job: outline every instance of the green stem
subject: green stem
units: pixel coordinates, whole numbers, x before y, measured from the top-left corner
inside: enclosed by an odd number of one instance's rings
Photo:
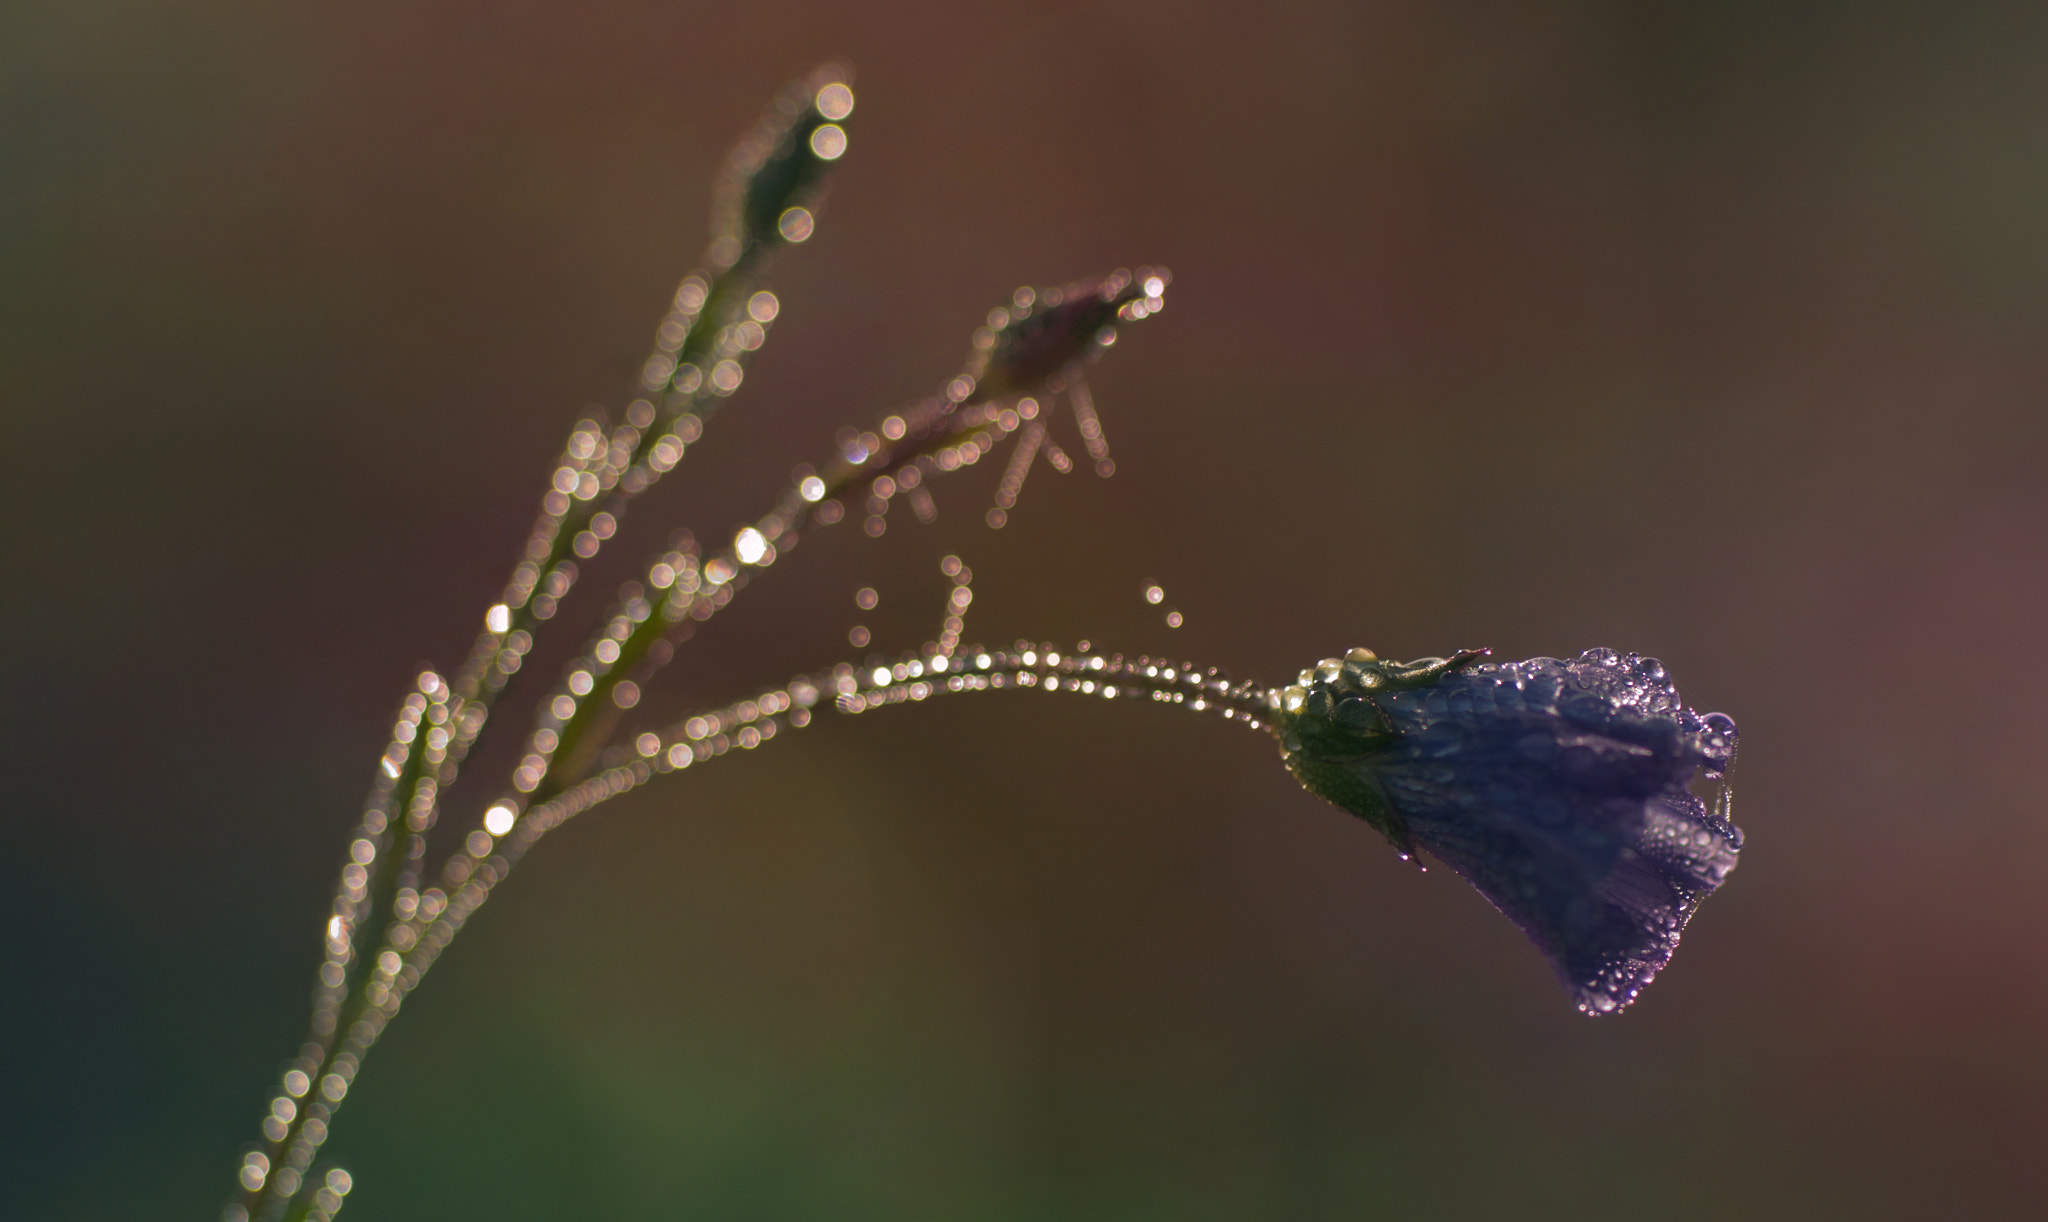
[[[611,433],[588,421],[574,430],[520,564],[454,683],[439,686],[443,739],[430,750],[395,736],[353,844],[368,846],[360,882],[346,869],[333,907],[338,931],[316,993],[312,1034],[292,1068],[311,1082],[280,1136],[244,1164],[243,1217],[273,1222],[300,1192],[338,1100],[321,1097],[323,1083],[352,1080],[356,1066],[343,1058],[347,1035],[377,1009],[374,995],[390,976],[375,963],[362,970],[356,947],[389,947],[389,933],[414,916],[427,832],[435,822],[439,789],[452,782],[542,621],[549,618],[578,575],[573,556],[593,557],[630,502],[671,468],[740,381],[775,312],[774,299],[759,288],[767,254],[791,238],[756,214],[815,203],[825,163],[808,138],[828,118],[821,110],[833,89],[850,109],[851,96],[837,72],[822,71],[806,83],[786,89],[732,159],[719,193],[728,199],[705,262],[712,270],[687,277],[643,367],[643,387],[661,400],[637,399]],[[429,733],[415,716],[410,726],[416,739]]]
[[[447,896],[445,911],[408,923],[418,931],[387,996],[344,1041],[344,1052],[357,1062],[458,933],[538,839],[563,822],[666,773],[683,770],[734,751],[756,749],[787,731],[813,725],[815,705],[828,697],[840,713],[857,714],[943,696],[981,691],[1034,690],[1103,699],[1136,699],[1210,714],[1271,736],[1279,705],[1279,690],[1254,683],[1233,684],[1217,670],[1169,660],[1068,651],[1021,642],[1009,650],[965,649],[950,657],[918,651],[886,669],[843,663],[749,699],[682,719],[631,752],[612,752],[599,772],[530,809],[500,838],[478,831],[444,869],[437,893]]]
[[[998,329],[978,331],[967,367],[940,393],[865,433],[843,429],[839,446],[818,468],[801,467],[770,510],[702,565],[680,565],[672,553],[649,567],[648,586],[669,591],[657,608],[638,583],[628,583],[613,616],[570,670],[569,685],[542,703],[516,780],[528,806],[547,801],[581,779],[604,746],[624,709],[637,702],[637,691],[671,655],[655,648],[677,626],[707,620],[729,602],[753,572],[771,566],[813,520],[834,523],[865,484],[870,533],[878,533],[892,497],[947,472],[973,465],[1016,431],[1041,419],[1037,395],[1066,391],[1074,398],[1076,415],[1091,455],[1100,448],[1100,430],[1081,377],[1081,367],[1114,341],[1107,323],[1121,317],[1134,321],[1157,309],[1166,273],[1142,268],[1137,276],[1121,271],[1065,289],[1028,290],[1028,300],[1041,306],[1034,314],[1020,293]],[[1005,478],[1006,499],[1013,504],[1020,473]],[[618,698],[627,682],[633,683],[631,698]]]

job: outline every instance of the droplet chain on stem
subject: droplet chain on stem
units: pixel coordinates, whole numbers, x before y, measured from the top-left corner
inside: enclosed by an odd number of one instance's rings
[[[419,914],[405,924],[408,949],[398,957],[385,989],[356,1019],[336,1049],[339,1094],[344,1094],[369,1049],[450,942],[538,839],[567,820],[655,778],[732,752],[757,748],[787,730],[812,725],[816,706],[828,698],[839,712],[852,715],[949,694],[998,690],[1062,692],[1099,699],[1137,699],[1189,708],[1272,735],[1269,719],[1279,710],[1280,690],[1249,682],[1233,684],[1217,670],[1161,659],[1071,651],[1019,642],[1012,650],[964,649],[953,655],[917,653],[887,667],[845,663],[743,701],[685,718],[660,733],[641,734],[632,747],[608,752],[601,771],[526,811],[502,837],[478,829],[444,867],[439,886],[424,894]],[[323,1124],[330,1120],[340,1095],[314,1104]]]
[[[520,563],[461,671],[440,689],[439,743],[430,749],[414,747],[402,716],[351,844],[368,846],[369,861],[353,860],[338,887],[330,921],[329,952],[319,977],[311,1036],[291,1068],[318,1083],[333,1073],[335,1029],[352,1024],[364,1007],[346,1003],[358,945],[379,945],[401,897],[416,891],[426,832],[435,821],[438,790],[451,783],[542,620],[549,618],[578,575],[574,556],[588,561],[615,530],[628,503],[676,465],[708,419],[740,384],[751,353],[759,348],[780,306],[760,285],[763,261],[772,247],[801,237],[748,231],[737,213],[720,226],[700,270],[683,280],[657,333],[655,351],[643,364],[643,389],[660,400],[636,399],[616,429],[586,419],[572,431]],[[784,91],[728,164],[722,193],[742,192],[809,107],[840,121],[851,108],[851,93],[838,73],[828,70]],[[320,1103],[313,1099],[273,1136],[259,1173],[245,1160],[243,1211],[261,1222],[284,1210],[319,1143],[298,1140]],[[380,923],[376,899],[391,896]],[[843,137],[829,158],[844,152]]]

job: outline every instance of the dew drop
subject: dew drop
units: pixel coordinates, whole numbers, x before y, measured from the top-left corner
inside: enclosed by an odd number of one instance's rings
[[[812,152],[822,160],[829,161],[838,159],[846,150],[848,142],[845,130],[835,124],[827,123],[814,130],[809,142]]]
[[[802,207],[793,207],[783,212],[778,221],[778,230],[784,239],[792,243],[802,243],[812,235],[815,223],[811,213]]]
[[[830,120],[837,121],[843,120],[852,113],[854,106],[854,95],[849,87],[842,83],[835,82],[824,86],[815,96],[814,103],[819,114]]]

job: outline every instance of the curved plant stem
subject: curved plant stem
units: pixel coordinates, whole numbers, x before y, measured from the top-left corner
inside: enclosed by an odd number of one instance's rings
[[[328,1123],[371,1047],[452,940],[538,840],[565,821],[667,773],[682,771],[735,751],[751,751],[787,732],[814,724],[816,707],[828,699],[839,713],[851,715],[968,692],[1031,690],[1095,699],[1144,701],[1205,713],[1272,736],[1271,717],[1279,710],[1279,690],[1252,683],[1233,684],[1217,670],[1161,659],[1069,651],[1021,642],[1013,649],[968,648],[951,657],[921,650],[886,668],[840,664],[757,696],[682,719],[664,731],[641,735],[630,751],[611,752],[598,772],[527,810],[502,837],[476,830],[443,869],[439,885],[424,893],[417,913],[393,929],[405,949],[386,979],[373,983],[366,1003],[341,1035],[333,1060],[338,1089],[324,1103],[321,1120]]]

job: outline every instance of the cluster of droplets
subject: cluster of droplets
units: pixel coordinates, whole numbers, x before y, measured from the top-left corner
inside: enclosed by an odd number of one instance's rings
[[[1148,584],[1143,591],[1144,600],[1150,605],[1158,606],[1165,602],[1166,595],[1162,587],[1156,584]],[[1164,623],[1170,628],[1180,628],[1185,621],[1183,614],[1177,609],[1167,607],[1163,614]]]
[[[347,1196],[353,1187],[353,1178],[346,1170],[336,1167],[328,1169],[313,1193],[308,1208],[303,1215],[307,1222],[331,1222],[340,1211]],[[262,1151],[250,1151],[245,1157],[238,1174],[238,1180],[247,1191],[260,1191],[269,1179],[269,1159]],[[229,1206],[226,1212],[227,1222],[246,1222],[248,1215],[246,1207],[238,1203]],[[281,1182],[293,1173],[280,1171],[279,1178]],[[294,1180],[294,1186],[287,1191],[297,1194],[299,1187]]]

